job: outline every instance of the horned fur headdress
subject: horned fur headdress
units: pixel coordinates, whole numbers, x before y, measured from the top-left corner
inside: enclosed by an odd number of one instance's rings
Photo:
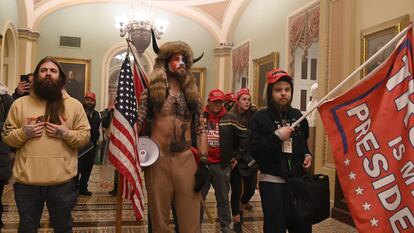
[[[169,86],[168,85],[167,75],[168,63],[171,57],[176,54],[181,54],[185,59],[187,73],[182,82],[182,88],[190,111],[195,111],[200,102],[200,98],[197,86],[193,77],[189,70],[192,64],[200,60],[203,55],[193,60],[193,53],[189,45],[181,41],[175,41],[164,43],[159,49],[156,41],[155,36],[153,32],[153,49],[158,56],[156,57],[154,68],[150,76],[150,84],[149,88],[150,92],[150,98],[155,108],[160,110],[167,96]]]

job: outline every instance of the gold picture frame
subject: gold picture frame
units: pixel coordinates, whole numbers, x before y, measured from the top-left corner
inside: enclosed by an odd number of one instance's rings
[[[81,102],[85,101],[84,100],[84,96],[86,92],[90,91],[90,66],[91,60],[87,59],[63,58],[58,57],[57,60],[61,65],[67,77],[65,90],[66,89],[69,95],[75,98]]]
[[[254,73],[253,93],[254,93],[253,97],[253,101],[257,106],[258,107],[262,107],[266,106],[266,100],[265,102],[266,94],[265,86],[266,80],[266,73],[275,68],[279,67],[279,53],[277,52],[272,52],[272,53],[257,59],[253,59]]]
[[[191,67],[190,70],[193,76],[198,87],[198,90],[203,103],[204,103],[205,87],[205,82],[206,68],[204,67]]]
[[[387,43],[405,27],[408,25],[409,19],[409,15],[404,15],[399,17],[361,31],[361,64],[367,60]],[[363,69],[363,77],[373,70],[389,56],[393,50],[394,50],[395,46],[391,46],[381,54],[377,59],[373,61],[369,64]]]

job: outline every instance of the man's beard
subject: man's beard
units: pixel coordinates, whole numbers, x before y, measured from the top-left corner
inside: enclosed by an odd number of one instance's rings
[[[52,102],[58,99],[62,98],[62,91],[60,86],[59,88],[58,82],[48,77],[45,78],[39,79],[34,82],[34,91],[35,93],[40,99],[45,100],[48,102]]]
[[[168,75],[177,79],[180,83],[182,85],[188,73],[188,71],[184,69],[180,69],[175,72],[168,71]]]
[[[293,100],[288,101],[286,104],[282,104],[278,103],[273,100],[272,100],[270,104],[270,107],[273,111],[282,113],[286,113],[291,107],[291,101]]]
[[[94,109],[96,105],[97,104],[88,104],[84,103],[83,105],[85,110],[89,112],[94,110]]]

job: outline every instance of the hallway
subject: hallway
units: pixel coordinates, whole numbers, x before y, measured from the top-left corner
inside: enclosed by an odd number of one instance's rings
[[[74,222],[74,232],[79,233],[110,233],[115,232],[116,198],[109,195],[108,192],[113,188],[113,167],[110,165],[94,165],[94,167],[88,189],[94,193],[91,197],[83,196],[79,196],[78,203],[73,212]],[[10,185],[5,187],[3,202],[5,206],[3,216],[4,228],[2,232],[6,233],[17,232],[18,222],[18,216],[16,206],[13,197],[13,193]],[[246,211],[245,216],[244,232],[249,233],[258,232],[262,232],[263,219],[261,209],[260,197],[257,191],[250,204],[254,207],[251,211]],[[124,203],[123,210],[123,223],[122,232],[147,232],[147,215],[140,221],[135,221],[133,212],[129,203]],[[357,233],[356,229],[333,219],[328,219],[314,226],[313,233]],[[211,224],[205,214],[202,229],[202,233],[215,232],[219,232],[219,223]],[[206,204],[208,211],[216,218],[216,211],[213,192],[211,188],[207,197]],[[44,233],[53,232],[50,227],[48,220],[48,213],[44,210],[41,221],[41,228],[39,232]]]

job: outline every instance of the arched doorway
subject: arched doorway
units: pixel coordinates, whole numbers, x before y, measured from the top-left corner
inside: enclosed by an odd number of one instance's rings
[[[17,63],[18,65],[17,58],[18,54],[17,49],[17,40],[16,33],[14,33],[14,29],[13,25],[9,24],[6,28],[2,42],[1,47],[1,65],[2,63],[1,70],[1,82],[8,87],[10,91],[14,90],[17,82]]]
[[[125,59],[127,53],[126,48],[125,48],[116,53],[111,59],[110,63],[109,72],[108,89],[108,93],[106,93],[108,96],[108,104],[106,107],[110,108],[110,107],[114,106],[114,102],[116,97],[118,83],[118,79],[121,66]],[[144,54],[144,55],[138,58],[140,64],[147,75],[148,76],[152,70],[152,63],[149,56]],[[132,63],[134,59],[134,58],[130,53],[130,59]]]

